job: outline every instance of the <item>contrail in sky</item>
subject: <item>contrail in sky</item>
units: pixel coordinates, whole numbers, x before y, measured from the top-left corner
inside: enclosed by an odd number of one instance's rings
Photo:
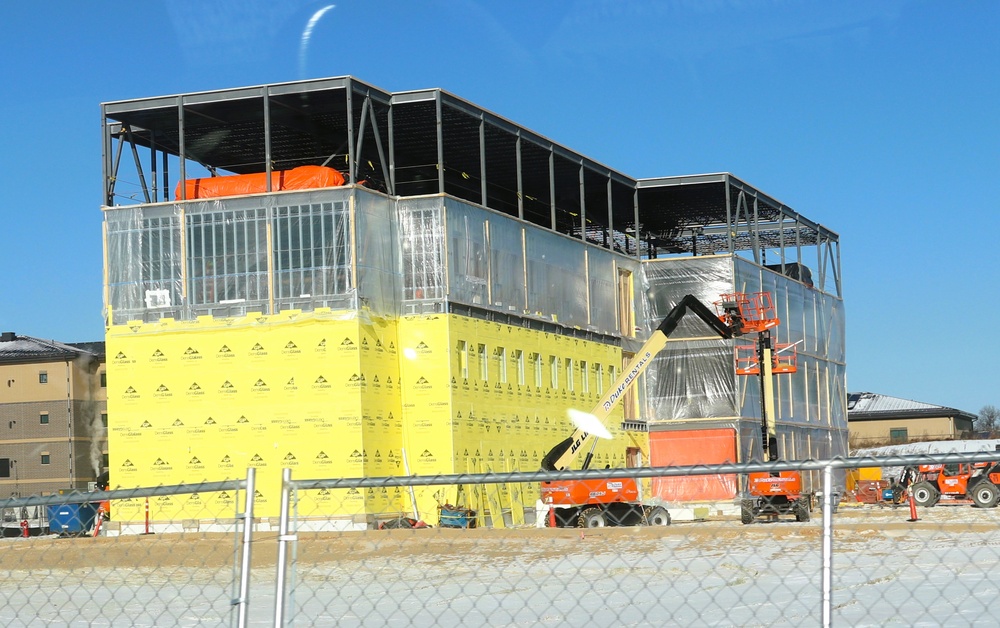
[[[323,16],[330,10],[335,8],[335,5],[330,4],[317,11],[309,20],[303,32],[300,47],[300,57],[299,61],[300,69],[300,79],[306,79],[306,56],[308,44],[312,34],[313,29]]]

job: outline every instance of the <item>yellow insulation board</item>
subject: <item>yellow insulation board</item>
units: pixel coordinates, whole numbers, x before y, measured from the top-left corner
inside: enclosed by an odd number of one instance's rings
[[[137,487],[245,478],[247,466],[257,468],[256,516],[278,516],[282,467],[290,467],[296,479],[402,475],[460,474],[475,469],[535,471],[549,449],[573,431],[566,409],[591,410],[621,366],[621,352],[616,346],[517,326],[449,314],[410,316],[388,321],[352,312],[320,310],[312,313],[289,312],[272,316],[252,314],[242,318],[140,323],[110,327],[107,332],[110,469],[112,487]],[[405,488],[299,492],[298,515],[367,518],[413,513],[434,525],[438,506],[460,496],[455,487],[415,487],[416,505]],[[241,497],[228,492],[150,500],[152,519],[228,518],[241,506]],[[501,486],[487,499],[487,486],[466,487],[461,497],[476,504],[456,504],[486,510],[532,507],[538,495],[536,485]],[[627,438],[618,429],[623,413],[619,407],[607,422],[616,439],[599,442],[592,467],[624,467]],[[115,502],[112,516],[119,521],[142,521],[143,500]],[[511,512],[511,520],[520,523],[523,515]]]
[[[522,327],[463,316],[438,314],[400,318],[398,333],[401,355],[402,401],[404,410],[403,437],[412,472],[421,475],[464,473],[471,469],[502,471],[509,468],[524,471],[538,470],[542,456],[574,430],[567,416],[568,407],[591,411],[611,381],[612,366],[620,372],[621,350],[615,346]],[[619,407],[608,421],[615,440],[599,442],[592,467],[624,467],[626,439],[619,429],[623,414]],[[538,485],[523,484],[515,488],[500,484],[496,503],[533,507],[538,495]],[[418,512],[424,518],[442,503],[442,491],[434,487],[416,488]],[[475,494],[480,507],[489,507],[491,500],[485,499],[488,487]],[[603,374],[603,382],[597,382],[598,372]],[[573,384],[566,375],[571,371]],[[474,504],[456,504],[475,508]]]
[[[109,452],[112,487],[151,486],[244,478],[248,467],[257,468],[255,514],[261,517],[278,515],[282,467],[292,468],[294,478],[362,477],[368,469],[386,470],[400,448],[391,424],[400,416],[397,361],[389,356],[396,343],[394,324],[365,321],[352,312],[321,311],[309,314],[289,313],[273,316],[250,315],[237,319],[202,318],[188,322],[166,321],[110,327],[107,334],[109,397]],[[237,504],[211,495],[194,501],[182,496],[150,503],[152,519],[231,517]],[[338,515],[363,515],[367,507],[359,491],[303,491],[298,510],[303,517],[334,509]],[[116,520],[131,521],[142,519],[144,504],[131,502],[113,505]],[[369,508],[385,508],[384,498],[372,493]]]

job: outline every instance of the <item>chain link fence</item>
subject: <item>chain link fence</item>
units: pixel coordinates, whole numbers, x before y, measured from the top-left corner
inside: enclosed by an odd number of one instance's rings
[[[0,626],[123,626],[237,625],[247,614],[249,571],[244,563],[253,555],[248,542],[252,518],[253,470],[244,480],[21,498],[0,502],[4,537],[0,546],[0,570],[4,575],[0,598]],[[232,519],[205,521],[182,517],[163,518],[162,511],[167,504],[196,503],[211,498],[233,506]],[[145,511],[141,523],[129,525],[106,519],[117,508]]]
[[[946,454],[782,463],[425,477],[298,479],[285,469],[280,517],[253,518],[253,471],[241,481],[11,500],[0,504],[5,514],[0,560],[6,578],[0,594],[0,625],[279,626],[506,625],[760,626],[783,625],[994,625],[997,588],[993,572],[1000,559],[1000,508],[989,501],[993,454]],[[824,492],[810,496],[810,517],[763,513],[744,524],[739,499],[723,507],[636,501],[630,525],[611,525],[623,518],[561,517],[543,501],[522,503],[541,484],[568,480],[612,483],[658,477],[791,471],[819,474]],[[149,500],[152,529],[119,527],[96,516],[79,524],[58,509],[67,504],[96,504],[106,500]],[[156,515],[158,498],[196,494],[226,495],[234,504],[232,520],[163,520]],[[856,467],[883,468],[884,478],[904,478],[905,487],[888,480],[858,480],[847,493],[835,490],[844,474]],[[26,538],[17,518],[40,508],[48,515],[28,522]],[[413,511],[429,493],[439,504],[429,512]],[[673,521],[652,516],[655,507],[665,507]]]

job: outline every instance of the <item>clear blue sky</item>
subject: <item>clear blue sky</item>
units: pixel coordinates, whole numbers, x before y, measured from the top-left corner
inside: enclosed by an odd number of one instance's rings
[[[1000,203],[995,180],[1000,167],[1000,2],[760,0],[503,2],[338,0],[318,21],[302,56],[303,34],[311,16],[331,2],[298,0],[49,1],[6,3],[0,27],[0,174],[0,261],[4,278],[0,294],[1,330],[71,342],[103,339],[102,288],[100,102],[349,74],[388,91],[441,87],[636,178],[728,171],[840,234],[847,324],[848,387],[978,412],[984,404],[1000,405],[997,366],[1000,328],[990,313],[998,300]]]

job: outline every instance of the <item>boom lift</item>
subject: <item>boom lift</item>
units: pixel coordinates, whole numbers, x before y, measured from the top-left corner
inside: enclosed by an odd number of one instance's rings
[[[543,502],[555,509],[556,526],[565,527],[602,527],[607,524],[628,525],[636,524],[669,525],[670,519],[668,511],[660,506],[645,506],[640,503],[638,486],[634,478],[555,481],[541,483],[541,495]],[[737,303],[724,301],[717,304],[722,313],[718,315],[692,295],[686,295],[667,315],[592,411],[593,416],[603,426],[614,407],[666,344],[668,337],[687,313],[694,313],[724,340],[744,334],[744,317]],[[597,439],[592,432],[578,426],[570,436],[552,448],[540,463],[543,470],[558,471],[567,469],[590,442],[590,448],[585,457],[581,469],[589,469]]]
[[[722,295],[736,300],[744,311],[751,310],[756,314],[748,319],[744,326],[757,333],[755,360],[748,364],[742,363],[737,353],[737,373],[743,375],[759,375],[761,403],[761,442],[764,460],[775,461],[779,459],[776,433],[772,374],[796,372],[793,344],[777,348],[772,345],[771,329],[780,323],[778,318],[768,316],[773,309],[769,293],[762,292],[751,295]],[[763,515],[771,519],[781,515],[794,515],[796,520],[801,522],[808,521],[810,516],[810,498],[802,493],[802,480],[799,471],[749,473],[747,480],[747,496],[741,500],[741,522],[748,525]],[[793,350],[783,358],[780,352]],[[742,304],[743,299],[749,300],[750,304]]]

